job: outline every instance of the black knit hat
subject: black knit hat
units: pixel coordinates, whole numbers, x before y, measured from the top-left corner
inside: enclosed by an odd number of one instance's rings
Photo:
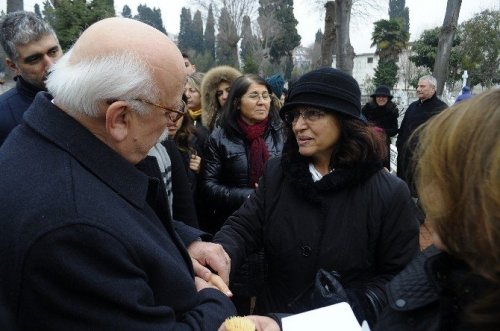
[[[393,96],[391,95],[390,90],[387,86],[382,85],[378,87],[377,87],[375,91],[371,96],[373,98],[375,98],[377,96],[385,96],[389,98],[389,100],[392,100]]]
[[[285,113],[299,106],[308,106],[317,107],[327,111],[338,112],[362,120],[361,113],[361,103],[360,99],[361,95],[358,83],[353,77],[337,69],[327,67],[312,71],[301,76],[293,85],[290,89],[285,103],[280,112],[282,119]]]

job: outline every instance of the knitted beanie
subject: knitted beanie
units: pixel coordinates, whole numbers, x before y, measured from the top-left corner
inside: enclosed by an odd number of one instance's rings
[[[359,86],[355,79],[351,76],[337,69],[327,67],[318,69],[305,74],[298,79],[291,87],[285,103],[280,112],[282,119],[285,113],[299,106],[306,106],[317,107],[326,111],[336,112],[348,115],[357,119],[363,120],[361,116],[361,94]]]
[[[280,74],[275,74],[265,79],[266,81],[270,86],[273,93],[279,98],[281,97],[283,89],[285,82],[283,78]]]

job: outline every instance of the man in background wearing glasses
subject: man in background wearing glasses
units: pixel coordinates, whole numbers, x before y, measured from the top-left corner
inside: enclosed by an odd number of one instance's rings
[[[234,307],[227,297],[227,287],[222,294],[213,284],[218,278],[207,274],[201,275],[197,264],[193,265],[185,246],[204,236],[200,231],[172,221],[161,181],[149,175],[151,170],[158,172],[156,161],[147,157],[148,151],[158,142],[167,137],[167,118],[182,116],[184,109],[181,98],[187,76],[181,54],[173,42],[156,29],[137,21],[121,18],[109,18],[94,24],[83,33],[69,52],[56,63],[47,81],[47,87],[53,98],[48,93],[39,93],[25,114],[23,123],[12,132],[0,151],[0,288],[3,305],[9,309],[18,328],[24,330],[216,330],[226,317],[236,314]]]

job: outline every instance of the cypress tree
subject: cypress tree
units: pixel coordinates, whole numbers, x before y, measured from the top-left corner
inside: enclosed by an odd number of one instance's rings
[[[197,9],[193,18],[192,23],[192,27],[191,31],[192,31],[191,45],[190,45],[192,49],[196,51],[198,54],[202,54],[204,50],[203,33],[203,22],[201,16],[201,12]]]
[[[190,9],[184,7],[181,9],[180,22],[180,28],[178,38],[178,46],[183,52],[187,52],[190,48],[191,44],[191,34],[192,36],[191,29],[192,21]]]
[[[205,51],[212,60],[213,61],[215,61],[215,21],[213,13],[212,4],[210,4],[208,11],[207,21],[206,24],[204,38],[204,49]]]

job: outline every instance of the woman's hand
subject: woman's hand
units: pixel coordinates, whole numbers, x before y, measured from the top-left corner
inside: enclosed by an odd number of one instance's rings
[[[200,170],[201,166],[201,157],[194,154],[192,154],[190,158],[189,164],[189,168],[195,173],[198,174]]]

